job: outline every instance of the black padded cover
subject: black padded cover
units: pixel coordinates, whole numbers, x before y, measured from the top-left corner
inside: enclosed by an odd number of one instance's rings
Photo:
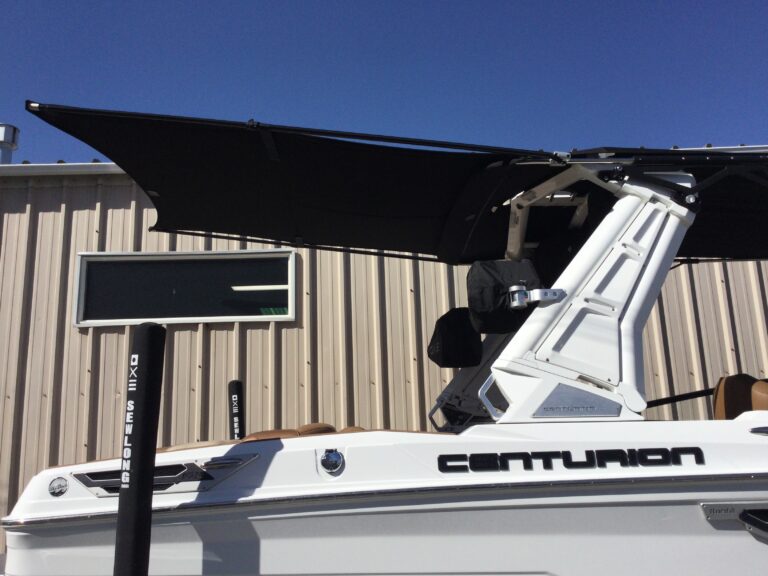
[[[465,308],[453,308],[437,320],[433,334],[428,347],[428,357],[439,366],[445,368],[459,368],[479,365],[482,358],[482,343],[480,334],[474,330],[469,318],[469,310]]]
[[[511,310],[508,306],[508,289],[514,285],[525,285],[529,290],[541,287],[537,273],[529,259],[518,262],[502,261],[479,261],[472,265],[467,276],[469,314],[471,322],[477,332],[502,334],[518,330],[532,309],[532,306],[522,310]]]

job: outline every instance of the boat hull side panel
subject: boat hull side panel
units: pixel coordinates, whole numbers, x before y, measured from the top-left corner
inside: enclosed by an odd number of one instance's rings
[[[535,574],[580,575],[605,573],[636,574],[678,574],[681,566],[696,574],[759,573],[768,557],[768,545],[743,529],[719,530],[707,521],[700,502],[761,499],[768,506],[765,489],[740,493],[681,494],[666,501],[658,501],[658,494],[638,494],[613,498],[600,495],[578,497],[518,499],[483,497],[456,502],[395,503],[388,506],[376,501],[323,507],[301,502],[281,507],[245,505],[157,514],[153,526],[150,575],[365,574]],[[114,516],[95,520],[36,525],[9,531],[7,576],[50,575],[111,575],[114,549]]]

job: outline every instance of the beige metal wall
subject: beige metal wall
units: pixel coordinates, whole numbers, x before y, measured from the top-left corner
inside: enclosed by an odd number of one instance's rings
[[[450,307],[466,302],[465,269],[393,259],[300,250],[297,259],[297,315],[294,323],[178,324],[168,328],[160,443],[166,445],[227,437],[226,383],[235,377],[245,381],[249,431],[296,426],[313,421],[370,428],[429,429],[426,413],[454,371],[437,368],[424,353],[435,320]],[[0,494],[0,514],[6,513],[30,478],[41,468],[118,455],[130,327],[78,328],[71,323],[76,253],[84,251],[175,251],[262,248],[260,244],[186,237],[146,231],[154,221],[154,209],[136,185],[112,165],[64,166],[54,167],[17,166],[0,168]],[[644,334],[649,398],[710,387],[720,375],[745,371],[764,377],[767,371],[765,265],[755,263],[682,266],[672,272]],[[696,400],[679,407],[650,410],[651,418],[695,418],[711,416],[709,400]]]

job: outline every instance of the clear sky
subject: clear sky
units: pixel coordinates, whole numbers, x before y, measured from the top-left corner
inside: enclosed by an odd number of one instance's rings
[[[768,1],[564,2],[417,1],[117,2],[0,1],[0,120],[21,128],[21,143],[13,162],[89,161],[100,155],[23,111],[25,99],[77,106],[263,122],[550,150],[565,150],[606,145],[652,147],[753,144],[768,144]]]

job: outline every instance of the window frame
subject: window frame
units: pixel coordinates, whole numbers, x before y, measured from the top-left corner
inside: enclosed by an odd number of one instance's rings
[[[72,315],[74,325],[79,328],[136,325],[147,322],[162,324],[193,324],[249,322],[289,322],[295,320],[296,308],[296,274],[295,270],[296,250],[278,247],[277,249],[260,249],[225,251],[146,252],[77,252]],[[205,260],[236,259],[265,259],[274,258],[287,259],[288,271],[288,285],[275,285],[275,289],[286,289],[288,294],[288,313],[281,315],[197,316],[181,317],[102,319],[88,320],[83,319],[86,297],[86,276],[88,262],[99,261]]]

